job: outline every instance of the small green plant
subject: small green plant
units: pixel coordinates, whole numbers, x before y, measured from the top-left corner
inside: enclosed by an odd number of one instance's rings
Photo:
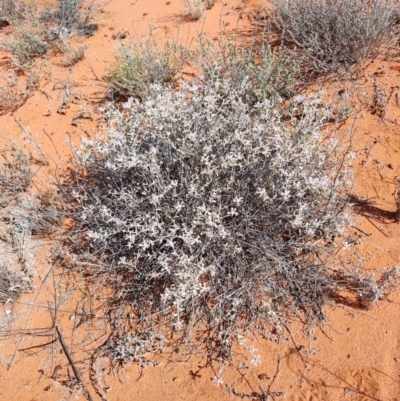
[[[131,39],[129,45],[120,44],[115,53],[115,64],[108,76],[111,94],[114,96],[126,98],[132,96],[139,98],[143,98],[153,84],[172,85],[177,81],[186,61],[188,57],[188,51],[174,40],[167,40],[162,48],[157,44],[151,33],[148,37],[140,42],[135,41]]]

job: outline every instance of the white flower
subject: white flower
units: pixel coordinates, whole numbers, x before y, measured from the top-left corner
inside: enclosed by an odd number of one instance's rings
[[[227,214],[230,216],[237,216],[239,214],[235,208],[231,208],[230,211],[229,210]]]
[[[151,196],[150,204],[151,203],[155,205],[158,205],[160,202],[160,197],[161,199],[160,195],[155,195],[155,194]]]
[[[168,289],[161,295],[161,301],[164,305],[167,302],[170,297],[170,295]]]
[[[343,243],[343,249],[348,250],[351,248],[351,244],[346,241]]]
[[[183,280],[186,276],[186,274],[184,270],[181,270],[176,273],[174,274],[181,280]]]
[[[234,306],[237,306],[241,303],[241,299],[239,298],[234,298],[232,303],[233,303]]]
[[[298,103],[302,102],[307,98],[303,95],[296,95],[293,99],[294,101]]]
[[[282,197],[285,202],[287,202],[290,198],[290,191],[287,189],[285,189],[281,194]]]
[[[177,202],[176,204],[175,202],[174,208],[179,212],[184,206],[182,202]]]
[[[256,194],[261,198],[264,200],[268,199],[268,196],[266,191],[265,188],[259,188],[256,190]]]
[[[261,363],[261,359],[260,355],[255,355],[251,358],[250,362],[252,365],[257,366]]]
[[[143,251],[147,250],[150,246],[150,243],[144,240],[140,245]]]
[[[238,207],[243,201],[243,197],[239,196],[235,196],[235,199],[234,197],[233,201]]]

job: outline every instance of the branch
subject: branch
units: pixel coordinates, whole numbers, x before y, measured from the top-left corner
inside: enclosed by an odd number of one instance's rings
[[[58,336],[58,338],[61,344],[65,354],[73,371],[76,378],[83,388],[86,396],[89,401],[93,401],[93,399],[89,391],[83,382],[78,371],[72,358],[70,354],[63,338],[60,330],[58,326],[58,325],[55,326]]]

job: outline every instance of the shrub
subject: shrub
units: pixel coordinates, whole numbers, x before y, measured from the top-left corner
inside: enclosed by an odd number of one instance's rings
[[[56,6],[47,6],[43,8],[39,3],[35,1],[27,3],[25,0],[5,0],[4,4],[0,4],[0,21],[14,25],[15,30],[15,34],[12,39],[4,43],[0,44],[0,49],[6,51],[13,53],[16,57],[14,63],[19,69],[24,70],[35,57],[45,54],[47,50],[56,44],[60,45],[65,45],[69,44],[69,37],[74,31],[82,35],[86,35],[90,36],[97,28],[97,24],[88,24],[94,13],[98,10],[99,6],[94,0],[60,0]],[[84,46],[75,50],[69,45],[68,53],[70,57],[67,63],[72,65],[84,57]]]
[[[10,21],[9,21],[14,14],[15,16],[16,10],[16,4],[14,0],[4,0],[0,6],[0,21],[4,21],[10,23]]]
[[[193,19],[197,20],[201,18],[204,12],[204,5],[202,0],[184,0],[183,3],[188,13]]]
[[[215,0],[181,0],[187,11],[189,16],[195,20],[197,20],[201,18],[204,13],[205,10],[213,7],[215,3]]]
[[[30,164],[30,154],[15,144],[1,149],[0,154],[0,283],[0,302],[14,301],[21,293],[31,290],[35,253],[39,244],[33,241],[33,235],[49,233],[55,231],[55,227],[59,225],[61,220],[61,212],[52,205],[43,205],[37,197],[29,195],[33,182],[34,173]]]
[[[16,300],[21,293],[30,290],[31,278],[23,273],[22,269],[16,268],[14,266],[18,266],[18,262],[9,250],[7,251],[0,242],[1,257],[0,260],[0,302],[8,302]]]
[[[38,56],[44,55],[47,51],[47,45],[38,34],[37,34],[32,30],[23,28],[18,31],[17,39],[4,44],[4,49],[10,52],[16,56],[17,60],[16,65],[26,65],[34,58]]]
[[[32,174],[29,162],[28,155],[21,149],[15,146],[1,150],[0,171],[0,188],[1,192],[0,205],[0,302],[4,302],[16,299],[20,293],[27,290],[30,285],[30,277],[25,265],[26,260],[27,240],[27,224],[22,221],[18,222],[22,224],[13,224],[13,219],[10,215],[10,211],[14,209],[20,195],[24,193],[30,186],[32,181]]]
[[[187,50],[176,42],[167,40],[161,49],[157,43],[151,33],[146,39],[139,43],[131,39],[130,45],[120,44],[115,54],[115,65],[108,75],[111,93],[114,96],[126,98],[132,96],[139,98],[144,98],[146,93],[151,89],[151,84],[156,84],[173,85],[178,79],[178,75],[182,70],[188,56]]]
[[[396,206],[396,210],[395,217],[398,222],[400,222],[400,178],[398,178],[396,187],[394,195],[395,199]]]
[[[59,28],[62,32],[66,32],[69,33],[76,29],[81,22],[81,17],[79,8],[82,4],[82,0],[61,0],[59,3],[59,7],[57,11],[58,12]]]
[[[32,173],[27,153],[17,146],[13,145],[10,149],[6,148],[1,150],[1,155],[2,159],[0,162],[0,179],[1,197],[0,205],[5,206],[10,197],[14,197],[21,193],[26,191],[30,186],[32,182]]]
[[[105,347],[112,357],[121,361],[145,362],[144,355],[162,348],[170,337],[197,348],[201,343],[209,357],[229,358],[233,340],[245,332],[260,333],[268,337],[278,333],[290,317],[297,316],[306,322],[323,320],[323,305],[332,300],[337,292],[347,291],[371,304],[384,295],[376,280],[329,263],[329,253],[335,250],[346,221],[342,161],[336,159],[332,141],[323,141],[320,131],[328,114],[318,99],[297,98],[283,113],[267,100],[252,106],[242,101],[242,92],[221,89],[225,81],[219,81],[213,86],[187,85],[179,92],[157,85],[140,101],[131,98],[120,111],[110,103],[104,111],[109,123],[107,136],[85,141],[80,149],[75,149],[75,158],[70,180],[61,187],[73,223],[68,234],[69,249],[79,256],[73,263],[86,271],[85,275],[116,290],[105,303],[114,333]]]
[[[238,38],[226,33],[225,38],[219,37],[216,45],[205,37],[200,35],[198,48],[193,54],[192,59],[198,68],[201,75],[200,80],[202,84],[211,85],[215,82],[223,80],[224,84],[220,88],[227,88],[227,92],[233,90],[242,95],[245,102],[252,104],[269,99],[274,102],[279,100],[283,97],[287,97],[294,91],[295,79],[298,74],[299,66],[291,60],[282,52],[274,51],[268,44],[267,37],[263,36],[260,42],[254,42],[249,46],[239,45]]]
[[[15,55],[14,63],[17,69],[24,69],[34,57],[43,55],[47,50],[48,45],[44,33],[46,31],[39,23],[39,11],[35,2],[28,3],[24,0],[5,0],[0,6],[0,21],[4,21],[8,24],[12,24],[14,28],[14,35],[8,40],[0,43],[0,50],[9,52]]]
[[[72,32],[76,32],[81,35],[91,36],[98,27],[96,24],[88,24],[92,17],[100,8],[100,3],[94,0],[59,0],[56,7],[49,6],[41,14],[41,20],[48,23],[53,26],[53,33],[57,36],[69,36]]]
[[[16,109],[25,101],[26,97],[26,92],[21,92],[18,87],[18,79],[14,73],[10,73],[9,75],[1,78],[0,89],[0,116]]]
[[[284,0],[273,0],[274,7],[273,22],[280,32],[284,43],[288,46],[295,46],[303,52],[312,70],[318,73],[335,71],[340,68],[347,67],[361,62],[367,58],[373,56],[379,46],[391,37],[392,31],[395,21],[395,11],[398,7],[397,0],[300,0],[296,1]]]
[[[0,23],[6,24],[10,24],[15,23],[15,21],[25,20],[33,10],[32,6],[26,3],[25,0],[2,0],[0,7]]]
[[[60,51],[67,56],[64,62],[65,66],[71,67],[81,61],[85,58],[85,53],[87,46],[85,45],[81,45],[78,47],[73,47],[70,42],[69,36],[67,35],[65,36],[61,35],[57,42],[57,46]]]

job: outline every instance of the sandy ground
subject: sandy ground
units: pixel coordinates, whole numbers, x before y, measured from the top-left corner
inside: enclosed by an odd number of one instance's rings
[[[400,400],[400,293],[395,293],[372,309],[361,310],[342,305],[327,308],[328,323],[307,335],[293,324],[287,342],[279,344],[262,340],[253,343],[261,357],[260,365],[236,369],[234,365],[225,372],[225,381],[250,399],[261,400],[262,391],[270,392],[270,399],[300,401],[365,401],[370,400],[391,401]],[[82,136],[90,137],[97,131],[102,119],[96,108],[104,101],[107,88],[103,78],[113,59],[112,52],[118,42],[112,38],[114,33],[125,30],[140,38],[152,25],[158,41],[178,35],[184,44],[193,46],[198,31],[203,31],[209,38],[215,38],[224,22],[226,27],[250,35],[249,13],[257,9],[260,1],[218,0],[214,7],[205,13],[205,18],[195,22],[186,17],[184,5],[177,0],[111,0],[94,20],[100,27],[92,37],[75,39],[87,47],[85,59],[71,68],[63,67],[63,55],[47,55],[42,59],[43,69],[51,74],[18,110],[0,117],[1,138],[11,137],[19,140],[23,134],[21,126],[35,136],[48,155],[51,166],[67,159],[70,152],[68,138],[78,144]],[[70,287],[62,272],[52,271],[48,261],[48,246],[38,254],[35,292],[22,297],[10,314],[3,308],[0,318],[3,334],[11,327],[10,336],[0,342],[0,400],[40,401],[85,399],[82,389],[71,384],[72,371],[60,343],[56,340],[53,321],[60,327],[69,350],[81,372],[82,377],[94,399],[100,399],[90,383],[85,350],[100,342],[102,323],[94,318],[76,323],[75,307],[85,307],[85,287],[80,288],[80,298]],[[400,58],[395,55],[389,59],[380,56],[368,66],[356,85],[360,95],[356,101],[357,113],[353,113],[342,129],[354,129],[354,192],[358,197],[372,200],[373,204],[359,215],[355,224],[361,234],[358,250],[364,257],[367,269],[378,274],[384,269],[400,263],[400,225],[394,221],[394,191],[400,171],[400,128],[397,120],[400,116]],[[225,385],[217,386],[213,381],[215,374],[212,367],[202,366],[201,361],[192,359],[180,365],[164,362],[159,366],[141,369],[133,364],[107,375],[106,362],[95,366],[103,392],[110,401],[137,400],[235,400],[241,397],[229,392]],[[64,114],[57,113],[67,87],[73,99]],[[90,111],[90,118],[73,121],[82,108]],[[327,85],[327,92],[334,95],[343,89],[340,85]],[[1,74],[6,74],[8,66],[6,61],[0,65]]]

